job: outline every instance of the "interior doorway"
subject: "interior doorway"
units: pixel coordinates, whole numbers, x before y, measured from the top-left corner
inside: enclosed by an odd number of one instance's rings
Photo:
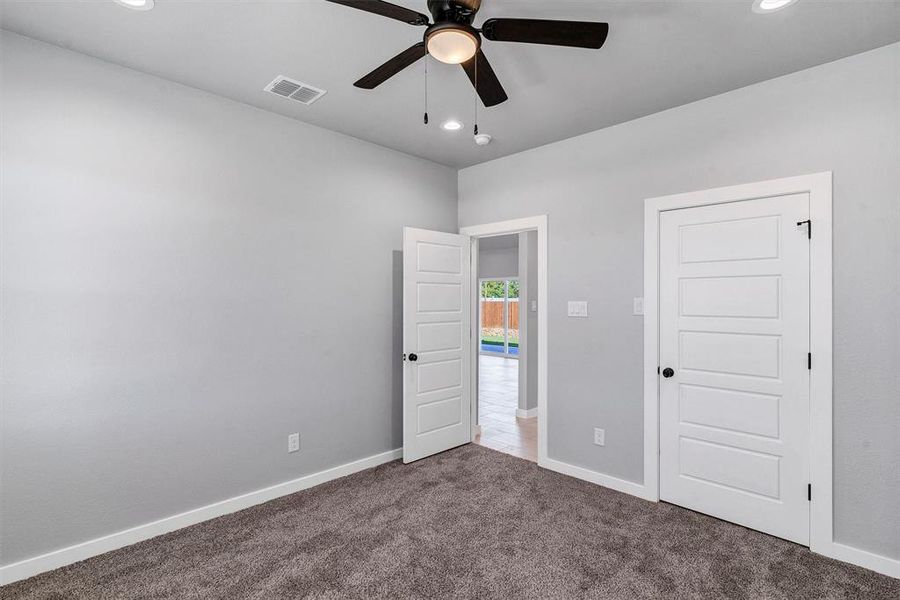
[[[528,373],[529,348],[533,360],[537,357],[535,346],[538,338],[536,330],[537,290],[536,263],[536,231],[478,238],[473,244],[474,265],[477,271],[478,365],[473,371],[477,383],[475,408],[477,425],[473,438],[475,443],[534,462],[538,460],[537,443],[538,434],[537,397],[534,380],[529,390]],[[528,336],[530,298],[535,312],[531,320],[534,331]],[[534,272],[529,279],[529,266]]]
[[[529,436],[535,449],[525,457],[551,469],[552,463],[547,457],[547,430],[545,417],[547,409],[547,219],[546,215],[496,223],[465,227],[457,234],[404,227],[403,237],[403,462],[409,463],[461,445],[481,440],[478,418],[479,372],[479,302],[480,298],[478,252],[480,240],[505,235],[527,233],[514,239],[528,247],[520,253],[523,263],[517,276],[485,277],[494,279],[519,280],[519,301],[529,308],[519,320],[519,360],[503,357],[509,367],[515,365],[514,378],[508,370],[506,376],[515,380],[516,395],[528,393],[528,407],[520,408],[516,402],[514,423],[531,418],[536,435]],[[513,444],[508,437],[501,450],[511,452]],[[508,287],[504,293],[504,301],[509,302]]]

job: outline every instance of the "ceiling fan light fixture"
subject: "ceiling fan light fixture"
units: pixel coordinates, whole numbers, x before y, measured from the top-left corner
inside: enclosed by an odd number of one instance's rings
[[[761,14],[771,13],[787,7],[792,4],[793,4],[798,0],[754,0],[753,6],[752,8],[754,12]]]
[[[154,0],[115,0],[116,3],[120,5],[134,10],[145,11],[151,10],[154,6]]]
[[[480,43],[478,36],[473,32],[467,30],[464,26],[453,24],[433,26],[426,36],[426,42],[428,53],[436,59],[447,64],[461,64],[472,58],[478,50]]]

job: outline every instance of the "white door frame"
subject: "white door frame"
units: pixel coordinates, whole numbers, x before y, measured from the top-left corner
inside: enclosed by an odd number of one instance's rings
[[[833,557],[832,435],[832,172],[814,174],[652,198],[645,200],[644,247],[644,483],[647,498],[659,501],[659,329],[658,282],[660,213],[664,211],[800,193],[809,193],[812,234],[810,245],[810,350],[812,357],[810,376],[810,480],[812,486],[812,498],[810,508],[810,549]]]
[[[471,237],[476,245],[478,237],[490,237],[498,235],[537,231],[538,309],[537,313],[538,349],[538,372],[537,376],[538,398],[538,466],[547,467],[547,421],[548,383],[547,375],[548,341],[548,280],[547,276],[548,256],[547,252],[548,222],[547,215],[536,216],[480,225],[461,227],[460,233]],[[477,414],[476,406],[478,377],[472,377],[472,437],[476,436]],[[478,289],[477,252],[474,248],[471,254],[473,285],[472,289]],[[477,366],[480,344],[471,346],[472,374],[477,373]],[[480,319],[472,319],[471,335],[473,340],[478,339],[479,332],[476,328]],[[477,309],[478,298],[473,294],[473,306]]]

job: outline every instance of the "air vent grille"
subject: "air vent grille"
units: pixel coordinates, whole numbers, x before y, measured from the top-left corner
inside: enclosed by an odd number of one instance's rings
[[[266,91],[287,98],[308,106],[323,96],[326,91],[295,80],[283,76],[279,76],[263,89]]]

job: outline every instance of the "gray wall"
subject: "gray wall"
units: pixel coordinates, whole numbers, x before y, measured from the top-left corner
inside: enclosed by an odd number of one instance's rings
[[[520,322],[526,323],[527,333],[525,360],[527,364],[525,378],[520,377],[520,403],[522,399],[521,389],[525,389],[524,408],[531,409],[537,407],[538,343],[537,311],[532,311],[530,302],[538,300],[537,238],[537,231],[528,231],[520,234],[520,241],[519,252],[521,257],[524,253],[524,260],[520,260],[520,273],[523,265],[526,273],[524,290],[520,289],[520,293],[523,297],[520,301]]]
[[[589,134],[463,170],[460,174],[460,224],[464,226],[548,213],[549,217],[549,456],[603,473],[640,482],[642,478],[642,319],[632,316],[632,297],[642,296],[643,200],[648,197],[829,170],[834,171],[834,268],[835,290],[834,362],[835,540],[900,559],[900,400],[900,116],[900,45],[894,45]],[[590,319],[566,319],[566,300],[589,300]],[[606,447],[592,445],[593,426],[606,428]]]
[[[479,248],[478,270],[480,278],[493,278],[518,277],[518,247],[512,248],[486,249]]]
[[[457,177],[453,170],[143,74],[9,34],[2,33],[2,342],[1,564],[5,564],[401,446],[400,313],[401,242],[403,225],[455,232],[457,217]],[[302,452],[287,454],[287,434],[300,431]]]

